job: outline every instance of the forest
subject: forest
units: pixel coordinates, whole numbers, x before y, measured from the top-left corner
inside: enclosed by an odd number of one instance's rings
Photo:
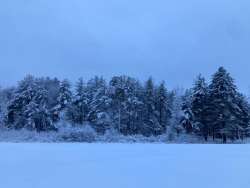
[[[1,122],[1,130],[10,131],[14,130],[17,131],[25,130],[40,133],[44,132],[51,133],[55,133],[61,129],[66,124],[72,127],[82,128],[87,125],[91,127],[97,135],[103,135],[109,133],[132,137],[138,135],[145,137],[158,137],[165,134],[166,139],[174,141],[177,138],[183,135],[189,135],[194,136],[205,142],[219,140],[224,143],[231,141],[243,140],[249,137],[250,106],[247,97],[242,94],[238,89],[233,79],[224,67],[220,67],[212,76],[208,82],[202,75],[198,75],[194,82],[193,87],[188,89],[168,89],[164,81],[156,83],[151,77],[144,82],[128,76],[114,76],[108,82],[104,78],[98,76],[86,81],[81,78],[74,85],[68,79],[60,80],[56,78],[43,77],[39,78],[29,75],[22,80],[14,87],[2,88],[0,92]]]

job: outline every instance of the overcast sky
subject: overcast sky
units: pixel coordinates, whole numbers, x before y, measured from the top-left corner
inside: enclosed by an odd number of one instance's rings
[[[126,74],[142,79],[152,75],[155,80],[165,80],[169,87],[181,86],[189,87],[198,73],[202,73],[208,78],[221,65],[225,66],[235,78],[241,90],[248,92],[250,84],[250,0],[244,0],[6,0],[0,2],[0,84],[5,86],[13,84],[28,73],[40,76],[56,76],[60,78],[66,77],[74,81],[81,76],[87,79],[95,75],[102,75],[109,78],[113,75]]]

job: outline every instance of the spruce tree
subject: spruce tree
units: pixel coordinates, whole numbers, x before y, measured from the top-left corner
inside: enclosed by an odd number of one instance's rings
[[[181,119],[181,123],[183,127],[186,131],[186,133],[193,133],[195,130],[193,118],[193,114],[191,108],[191,98],[192,90],[190,89],[191,90],[186,90],[186,91],[182,98],[183,103],[182,105],[183,117]]]
[[[138,98],[140,97],[141,87],[140,83],[136,80],[130,77],[127,77],[126,84],[126,100],[124,104],[124,112],[126,128],[125,134],[130,134],[130,135],[134,134],[138,134],[140,130],[140,126],[142,122],[141,123],[140,114],[142,109],[143,101],[142,103],[142,98]]]
[[[144,134],[147,135],[156,135],[161,134],[162,128],[157,119],[156,104],[156,100],[155,102],[156,96],[155,87],[152,78],[149,78],[146,82],[145,87],[144,100],[143,102],[145,106],[144,128]]]
[[[223,67],[220,67],[217,72],[213,75],[211,83],[209,87],[209,99],[208,97],[209,104],[207,120],[211,128],[210,127],[213,138],[218,137],[223,138],[223,142],[226,142],[228,137],[232,137],[235,131],[239,128],[239,124],[236,123],[237,115],[236,113],[237,109],[236,99],[237,95],[237,88],[232,77],[230,75]]]
[[[143,101],[144,89],[141,85],[136,79],[126,76],[121,76],[117,77],[114,77],[111,79],[108,91],[108,95],[111,99],[110,108],[111,116],[110,116],[115,124],[116,129],[121,133],[126,135],[133,134],[142,134],[145,132],[142,125],[143,123],[143,113],[145,112],[143,108]]]
[[[199,130],[196,131],[205,138],[206,141],[208,138],[209,129],[209,125],[206,121],[207,112],[208,104],[207,98],[208,96],[208,87],[204,77],[203,77],[200,75],[199,75],[196,80],[194,86],[192,90],[191,105],[191,110],[193,114],[194,118],[194,120],[195,128]]]
[[[66,79],[64,79],[64,80],[60,82],[60,84],[58,96],[56,100],[57,102],[56,106],[52,109],[54,118],[56,120],[60,120],[60,115],[64,116],[64,113],[67,107],[71,104],[72,100],[72,95],[70,82]]]
[[[126,125],[124,122],[125,119],[124,114],[125,108],[124,110],[126,98],[126,87],[125,83],[126,77],[124,76],[116,76],[112,78],[109,84],[109,96],[111,99],[112,117],[112,118],[119,133],[121,133],[127,129]]]
[[[125,76],[120,76],[116,77],[113,77],[110,82],[109,89],[109,95],[111,99],[111,104],[112,118],[116,125],[119,132],[126,135],[131,133],[130,132],[130,128],[131,129],[133,125],[132,121],[132,114],[133,104],[136,99],[136,95],[135,90],[136,81],[132,78]]]
[[[24,116],[23,115],[24,109],[32,100],[35,95],[36,87],[35,83],[35,79],[33,76],[29,75],[28,75],[20,82],[19,83],[17,88],[15,92],[13,97],[9,103],[9,104],[7,108],[6,124],[9,128],[10,127],[17,129],[22,128],[26,125],[26,120]]]
[[[184,132],[184,128],[181,123],[182,123],[181,121],[183,118],[184,114],[182,109],[183,105],[183,101],[182,92],[180,89],[174,89],[176,90],[172,91],[169,97],[171,98],[171,113],[172,115],[170,121],[170,125],[168,129],[167,130],[168,139],[171,140],[173,140],[182,133]]]
[[[161,125],[162,133],[165,133],[171,117],[171,113],[170,104],[168,97],[168,93],[164,83],[163,81],[157,89],[156,100],[156,104],[157,118],[160,125]]]
[[[235,124],[237,124],[238,125],[236,129],[234,137],[237,139],[243,139],[243,138],[248,136],[249,135],[250,111],[250,106],[246,97],[243,95],[239,93],[238,94],[236,98],[236,102],[237,106],[236,111],[236,116],[237,118]]]
[[[27,122],[24,127],[30,130],[35,130],[39,132],[43,131],[56,130],[56,129],[53,124],[50,113],[49,114],[48,101],[48,91],[44,88],[38,85],[41,83],[39,82],[38,81],[35,95],[30,103],[24,107],[24,110],[23,115],[27,121]]]
[[[48,92],[42,83],[41,79],[36,79],[32,76],[28,76],[20,82],[17,88],[12,100],[7,108],[7,113],[6,122],[9,127],[17,129],[24,128],[31,130],[41,131],[56,130],[52,123],[50,114],[48,110]]]
[[[59,93],[58,100],[57,98],[58,104],[60,109],[65,109],[68,104],[70,104],[70,103],[72,99],[72,95],[70,82],[67,79],[63,80],[60,84]]]
[[[97,77],[97,76],[94,78],[89,80],[87,84],[87,93],[89,110],[88,119],[90,122],[99,133],[105,133],[106,130],[111,128],[112,123],[110,115],[110,110],[111,98],[109,98],[107,90],[107,86],[106,81],[101,77]]]
[[[86,87],[84,83],[82,78],[80,78],[76,85],[76,90],[74,98],[73,96],[73,100],[72,104],[74,107],[75,112],[74,123],[81,124],[82,124],[87,121],[88,117],[89,110],[88,107],[88,100],[87,96]]]

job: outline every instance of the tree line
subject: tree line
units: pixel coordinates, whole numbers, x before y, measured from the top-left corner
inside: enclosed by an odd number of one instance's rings
[[[200,74],[196,79],[194,85],[191,89],[182,90],[178,89],[170,90],[167,89],[164,82],[156,84],[151,77],[143,83],[136,79],[128,76],[115,76],[108,82],[102,77],[97,76],[85,82],[81,77],[73,87],[68,80],[60,80],[56,78],[39,78],[29,75],[19,82],[15,88],[2,89],[0,93],[1,121],[2,126],[12,129],[24,129],[39,131],[58,131],[57,123],[61,121],[66,121],[75,126],[84,126],[87,122],[95,129],[98,134],[103,134],[108,130],[115,130],[119,133],[125,135],[134,135],[155,136],[166,134],[171,138],[177,137],[182,134],[191,134],[199,136],[205,140],[212,139],[222,139],[224,143],[229,139],[233,140],[242,139],[248,137],[248,133],[250,117],[250,106],[245,96],[239,92],[230,74],[221,66],[214,75],[209,83]]]

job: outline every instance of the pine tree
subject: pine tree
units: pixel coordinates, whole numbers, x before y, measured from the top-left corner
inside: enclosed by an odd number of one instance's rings
[[[208,97],[209,104],[207,120],[211,127],[211,132],[213,139],[216,137],[221,137],[223,140],[223,142],[226,142],[228,137],[232,137],[234,133],[239,127],[239,125],[234,123],[237,118],[236,112],[237,110],[236,98],[237,94],[237,88],[232,77],[230,75],[223,67],[220,67],[218,71],[213,75],[212,82],[209,87],[209,99]]]
[[[15,89],[16,88],[10,87],[12,88],[8,88],[2,89],[0,91],[0,126],[4,126],[5,122],[5,117],[7,113],[7,109],[10,101],[13,97]]]
[[[111,99],[111,108],[112,114],[111,116],[119,132],[124,134],[128,134],[129,130],[130,118],[129,113],[128,115],[130,109],[128,109],[128,101],[131,99],[130,96],[133,87],[131,81],[132,79],[126,76],[119,76],[117,77],[113,77],[110,82],[109,87],[109,96]]]
[[[193,92],[191,102],[191,110],[193,114],[194,118],[194,120],[195,128],[198,129],[197,132],[202,135],[205,139],[206,140],[208,139],[209,129],[209,125],[206,121],[207,111],[208,106],[207,102],[208,92],[208,87],[206,83],[205,78],[200,75],[199,75],[196,80],[194,86],[192,90]]]
[[[71,102],[72,98],[71,86],[69,81],[65,79],[66,80],[63,80],[60,84],[59,95],[57,100],[60,107],[60,109],[65,109],[70,102]]]
[[[194,132],[195,129],[193,119],[193,114],[191,108],[191,96],[192,90],[186,90],[186,91],[183,97],[182,97],[183,102],[182,106],[183,116],[181,119],[181,123],[183,127],[186,131],[186,133],[190,133]]]
[[[58,103],[57,99],[59,98],[60,88],[60,81],[56,78],[53,79],[47,78],[43,80],[42,80],[44,87],[48,93],[47,105],[49,112],[50,115],[53,122],[56,123],[59,119],[59,114],[60,112],[58,108],[57,110],[58,104]]]
[[[11,100],[7,108],[6,126],[11,127],[17,129],[25,127],[26,121],[25,117],[23,117],[23,113],[25,106],[27,106],[32,100],[35,94],[35,87],[36,89],[35,80],[34,76],[28,75],[20,82],[19,83],[17,88],[12,99]]]
[[[73,100],[72,105],[73,105],[75,110],[76,110],[74,120],[74,122],[78,124],[82,124],[87,121],[88,117],[89,110],[88,107],[88,101],[86,89],[86,86],[85,86],[82,78],[81,77],[77,83],[76,88],[76,93]]]
[[[7,125],[12,128],[18,129],[22,128],[26,128],[30,130],[42,131],[55,130],[55,128],[52,123],[50,115],[48,111],[48,106],[47,108],[48,100],[48,96],[47,91],[42,84],[41,79],[36,79],[32,76],[28,76],[20,82],[14,96],[9,105],[7,109]]]
[[[234,123],[238,125],[238,126],[236,129],[234,137],[237,139],[241,138],[242,139],[247,136],[249,135],[250,111],[250,106],[248,102],[246,97],[243,95],[239,93],[238,94],[236,98],[236,102],[237,106],[235,113],[236,112],[237,121]]]
[[[147,135],[156,135],[161,134],[162,128],[161,130],[161,126],[159,123],[157,119],[156,104],[155,97],[156,96],[155,87],[152,78],[150,78],[146,81],[145,88],[144,100],[143,102],[145,106],[144,125],[144,134]]]
[[[56,102],[57,100],[57,102],[56,106],[52,109],[53,112],[53,116],[55,120],[56,121],[60,120],[60,114],[63,113],[62,116],[64,116],[64,112],[69,105],[70,105],[72,101],[72,97],[71,86],[69,81],[65,79],[60,84],[58,96]]]
[[[134,134],[138,134],[140,131],[140,126],[142,122],[140,116],[140,114],[142,109],[143,101],[142,103],[142,98],[138,98],[140,97],[141,87],[140,83],[136,80],[130,77],[127,77],[126,82],[126,88],[125,93],[126,99],[124,103],[124,124],[126,125],[126,129],[124,132],[127,136],[127,134],[131,135]]]
[[[35,130],[39,132],[42,131],[56,130],[56,129],[53,124],[52,121],[48,108],[48,93],[46,89],[38,86],[36,89],[36,93],[34,97],[30,103],[26,106],[25,105],[23,115],[27,121],[26,125],[25,123],[25,128],[29,129],[30,130]]]
[[[135,79],[130,77],[124,76],[120,76],[118,77],[113,77],[110,82],[108,91],[108,95],[111,100],[110,107],[110,116],[113,120],[115,128],[121,133],[125,135],[138,134],[142,134],[145,132],[142,125],[143,123],[143,116],[144,110],[143,101],[144,89],[139,82]]]
[[[106,130],[111,128],[112,121],[110,115],[109,109],[111,102],[111,98],[108,97],[106,81],[101,77],[97,77],[96,75],[96,77],[88,81],[87,88],[88,103],[89,109],[88,119],[94,126],[98,133],[105,133]]]
[[[183,99],[182,94],[183,92],[179,89],[175,89],[175,90],[171,92],[170,96],[171,100],[171,113],[172,115],[170,121],[170,125],[167,131],[168,138],[169,140],[173,140],[182,133],[184,132],[184,129],[181,123],[181,121],[184,115],[183,112],[182,108],[183,106]]]
[[[163,81],[157,89],[156,100],[156,105],[157,117],[158,121],[161,126],[162,131],[160,132],[165,133],[171,117],[171,111],[168,97],[168,93],[164,83]]]

